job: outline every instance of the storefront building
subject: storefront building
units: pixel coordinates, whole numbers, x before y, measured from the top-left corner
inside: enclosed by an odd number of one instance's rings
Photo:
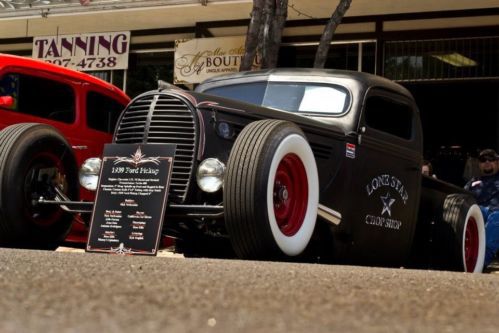
[[[413,93],[420,108],[424,127],[426,156],[435,162],[437,173],[459,185],[464,182],[463,174],[466,157],[484,146],[499,149],[499,3],[495,0],[450,0],[434,1],[354,0],[334,37],[326,67],[331,68],[355,70],[378,74],[401,83]],[[244,38],[252,7],[252,0],[122,0],[51,0],[17,1],[0,1],[0,52],[41,58],[46,61],[62,61],[57,58],[58,54],[86,52],[85,61],[66,60],[68,65],[80,65],[80,70],[87,70],[121,87],[132,97],[144,91],[156,88],[158,80],[182,82],[184,87],[192,87],[185,79],[179,81],[175,73],[177,47],[187,40],[200,40],[217,46],[223,36]],[[289,0],[288,19],[284,32],[278,62],[278,67],[311,67],[319,39],[325,24],[337,5],[336,1],[316,0],[301,1]]]

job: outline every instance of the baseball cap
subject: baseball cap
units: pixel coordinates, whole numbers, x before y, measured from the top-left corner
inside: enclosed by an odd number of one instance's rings
[[[491,149],[483,149],[479,154],[478,159],[481,161],[489,160],[490,161],[497,160],[499,159],[499,155],[497,154],[495,150]]]

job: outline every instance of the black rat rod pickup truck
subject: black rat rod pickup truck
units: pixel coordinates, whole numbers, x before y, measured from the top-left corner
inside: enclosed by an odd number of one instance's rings
[[[122,114],[115,129],[113,143],[149,145],[164,143],[176,145],[163,233],[177,239],[184,249],[192,247],[208,252],[220,240],[230,240],[231,248],[237,257],[246,259],[297,260],[311,256],[330,262],[397,267],[420,267],[475,272],[482,272],[485,246],[484,222],[479,208],[469,193],[460,188],[422,175],[422,130],[418,110],[412,95],[402,86],[383,78],[363,73],[330,70],[291,69],[239,73],[207,80],[191,92],[163,84],[156,90],[143,93],[131,101]],[[83,171],[83,180],[98,174],[96,160]],[[75,206],[69,199],[57,197],[68,208]]]

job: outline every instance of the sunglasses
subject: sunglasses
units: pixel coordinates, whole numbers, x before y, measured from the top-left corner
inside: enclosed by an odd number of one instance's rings
[[[492,157],[480,157],[479,160],[479,162],[484,163],[487,161],[489,162],[493,162],[497,160],[496,158]]]

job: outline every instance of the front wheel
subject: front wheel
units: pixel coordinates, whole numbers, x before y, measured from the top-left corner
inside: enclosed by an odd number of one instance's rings
[[[229,156],[223,196],[225,212],[225,221],[232,245],[237,255],[242,258],[253,259],[265,259],[283,256],[295,256],[302,253],[310,241],[316,222],[318,202],[318,175],[314,155],[302,131],[295,125],[289,122],[276,120],[264,120],[251,123],[245,127],[238,137]]]
[[[72,220],[72,216],[62,211],[58,206],[38,204],[38,199],[42,197],[53,200],[56,195],[54,188],[57,187],[71,198],[77,198],[78,194],[77,173],[77,166],[71,148],[63,136],[55,129],[48,125],[32,123],[22,123],[7,127],[0,132],[0,245],[33,248],[55,248],[64,238],[70,230]]]

